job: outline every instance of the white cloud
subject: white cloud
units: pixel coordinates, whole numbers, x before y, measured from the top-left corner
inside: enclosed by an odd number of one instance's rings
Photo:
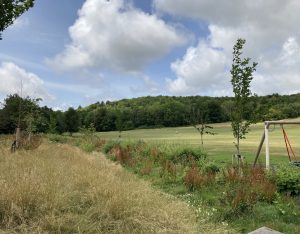
[[[188,48],[186,53],[182,60],[178,60],[171,64],[171,68],[175,73],[177,75],[177,79],[174,81],[168,81],[168,85],[169,91],[174,93],[197,92],[205,93],[209,90],[224,88],[224,86],[226,83],[226,75],[224,71],[228,62],[226,57],[223,51],[219,49],[214,48],[207,42],[201,40],[197,47],[192,47]]]
[[[47,60],[47,63],[61,70],[88,67],[92,67],[109,68],[121,71],[129,72],[141,70],[145,64],[168,53],[170,49],[181,44],[185,41],[184,37],[173,27],[168,25],[162,20],[155,15],[148,14],[129,5],[126,5],[123,0],[86,0],[79,12],[79,16],[74,25],[69,28],[71,43],[67,45],[64,51],[56,56],[53,60]]]
[[[261,68],[259,73],[255,77],[253,81],[253,86],[255,91],[259,94],[269,93],[269,90],[272,90],[272,92],[289,94],[296,93],[300,92],[300,51],[299,40],[293,37],[289,37],[283,44],[281,49],[278,53],[278,55],[273,58],[264,58],[267,62],[261,63]]]
[[[300,1],[294,0],[287,0],[285,1],[275,0],[240,1],[234,0],[225,1],[221,0],[212,1],[208,0],[153,0],[157,11],[164,12],[177,16],[190,17],[196,20],[207,23],[209,31],[209,35],[206,39],[200,38],[198,46],[188,48],[184,57],[170,66],[177,76],[176,80],[167,80],[167,86],[171,92],[188,94],[190,92],[214,95],[214,93],[228,93],[230,87],[221,85],[225,77],[229,86],[229,71],[231,64],[232,52],[232,48],[237,38],[241,37],[247,40],[244,50],[244,55],[251,58],[259,63],[257,72],[255,74],[253,82],[253,92],[260,94],[267,94],[275,92],[282,93],[292,93],[299,92],[300,82],[300,48],[299,44],[300,38],[300,31],[298,23],[300,22]],[[199,67],[206,60],[207,66],[203,67]],[[215,58],[219,56],[220,60]]]
[[[146,95],[153,94],[158,94],[162,92],[162,89],[158,82],[157,82],[149,77],[149,76],[142,75],[141,77],[135,77],[142,80],[142,84],[136,85],[137,84],[131,85],[130,89],[131,91],[134,95],[135,96],[138,94]]]
[[[0,67],[0,95],[3,96],[16,93],[20,95],[21,89],[21,83],[22,85],[22,96],[29,96],[32,98],[41,98],[46,101],[52,100],[55,98],[49,94],[45,88],[43,80],[36,75],[32,73],[26,71],[13,63],[9,62],[3,62]]]

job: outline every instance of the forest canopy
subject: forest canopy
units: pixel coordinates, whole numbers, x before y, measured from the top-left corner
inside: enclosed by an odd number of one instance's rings
[[[65,111],[55,111],[46,106],[40,107],[38,103],[40,99],[31,99],[30,97],[22,98],[16,95],[9,95],[3,102],[0,111],[0,133],[13,133],[17,125],[20,101],[22,102],[21,125],[22,129],[26,129],[26,117],[34,115],[34,128],[36,132],[49,132],[53,133],[76,132],[82,127],[88,127],[92,126],[98,131],[130,130],[130,129],[186,126],[190,125],[190,119],[193,114],[191,110],[195,110],[207,113],[207,123],[211,123],[226,122],[230,120],[230,114],[233,109],[233,97],[216,97],[196,96],[178,97],[172,96],[142,97],[130,99],[125,99],[117,101],[98,102],[85,107],[71,108]],[[286,95],[273,94],[265,96],[252,96],[247,104],[248,116],[257,121],[271,120],[275,120],[287,118],[295,118],[300,116],[300,94]]]

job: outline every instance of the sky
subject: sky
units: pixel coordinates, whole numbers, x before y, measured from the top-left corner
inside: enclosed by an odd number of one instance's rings
[[[288,94],[300,92],[300,0],[294,0],[177,0],[36,0],[35,6],[16,20],[14,24],[5,30],[2,35],[3,39],[0,43],[0,100],[13,93],[21,94],[21,86],[23,96],[38,97],[43,99],[42,104],[57,109],[65,110],[69,107],[85,106],[97,102],[144,96],[168,95],[175,96],[200,95],[217,96],[231,96],[230,71],[232,60],[232,48],[238,38],[247,39],[242,56],[249,57],[258,64],[251,86],[252,93],[263,95],[275,93]]]

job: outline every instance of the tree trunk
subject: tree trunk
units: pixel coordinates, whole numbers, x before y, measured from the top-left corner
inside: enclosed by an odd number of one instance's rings
[[[238,135],[237,140],[237,155],[240,155],[240,140]]]
[[[201,135],[201,143],[203,149],[203,134],[199,134]]]
[[[16,130],[16,148],[19,148],[20,144],[20,130],[19,126]]]

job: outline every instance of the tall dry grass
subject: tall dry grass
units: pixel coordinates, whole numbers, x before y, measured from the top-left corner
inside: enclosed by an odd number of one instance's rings
[[[19,151],[12,155],[7,147],[0,147],[0,232],[13,233],[200,233],[224,233],[224,229],[218,228],[211,224],[205,224],[198,228],[194,212],[184,203],[153,189],[148,183],[140,180],[100,155],[86,154],[76,148],[67,145],[49,144],[44,144],[34,151]]]

